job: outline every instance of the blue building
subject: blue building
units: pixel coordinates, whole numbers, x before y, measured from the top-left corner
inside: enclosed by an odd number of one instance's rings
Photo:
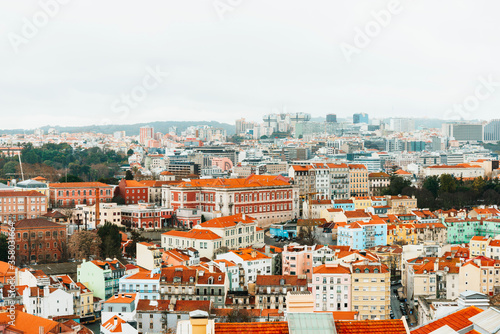
[[[349,246],[353,249],[361,250],[381,245],[387,245],[387,224],[381,220],[373,220],[369,222],[363,222],[359,221],[343,226],[338,226],[337,237],[337,245],[342,246]]]
[[[357,114],[353,114],[353,123],[356,124],[360,123],[364,123],[368,124],[369,123],[369,119],[368,114],[364,113],[355,113]]]
[[[270,233],[272,237],[278,237],[290,239],[295,238],[297,235],[297,223],[295,222],[284,222],[286,223],[272,224],[270,227]]]
[[[345,211],[354,211],[355,209],[355,205],[353,201],[354,200],[346,200],[336,199],[335,201],[334,199],[333,207],[336,209],[342,209]]]

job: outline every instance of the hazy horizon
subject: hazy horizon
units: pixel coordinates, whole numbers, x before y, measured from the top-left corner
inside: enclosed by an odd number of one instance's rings
[[[92,0],[27,0],[0,4],[0,107],[3,129],[32,129],[44,126],[84,126],[110,124],[132,124],[159,121],[176,121],[211,120],[233,124],[238,117],[260,122],[263,114],[281,112],[304,112],[320,118],[332,112],[339,118],[350,118],[353,113],[368,113],[371,118],[407,117],[438,118],[449,120],[494,119],[500,109],[500,44],[498,40],[500,3],[444,0],[440,2],[403,0],[331,2],[323,0],[313,3],[279,0],[270,3],[262,0],[247,1],[205,0],[178,2],[171,0],[140,3],[128,0],[99,2]]]

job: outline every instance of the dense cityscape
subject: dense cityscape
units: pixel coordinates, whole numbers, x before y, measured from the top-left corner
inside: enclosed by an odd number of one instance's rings
[[[4,333],[198,333],[252,332],[291,333],[309,322],[336,333],[367,333],[374,329],[404,333],[495,333],[490,324],[500,320],[500,298],[500,184],[499,180],[500,120],[480,121],[448,121],[411,118],[372,119],[365,113],[342,119],[333,114],[314,119],[308,113],[279,113],[263,115],[261,123],[237,119],[234,124],[196,125],[178,123],[163,134],[151,126],[138,126],[132,131],[109,131],[67,132],[62,128],[41,128],[0,136],[0,221],[0,267],[3,298],[0,304],[0,327]]]

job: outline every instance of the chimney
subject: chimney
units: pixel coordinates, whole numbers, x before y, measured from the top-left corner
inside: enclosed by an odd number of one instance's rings
[[[436,257],[436,259],[434,263],[434,270],[436,273],[439,269],[439,261]]]
[[[266,244],[265,247],[265,253],[266,255],[270,255],[270,245]]]
[[[189,313],[190,318],[190,322],[192,329],[191,333],[194,334],[206,334],[207,332],[208,318],[208,313],[204,311],[198,310],[196,310]]]
[[[242,213],[242,220],[246,220],[246,216],[245,213]]]

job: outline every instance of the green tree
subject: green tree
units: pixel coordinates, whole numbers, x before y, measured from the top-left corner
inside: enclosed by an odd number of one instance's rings
[[[6,235],[2,234],[0,234],[0,261],[7,262],[8,260],[8,240]]]
[[[127,155],[129,155],[129,156],[135,153],[134,152],[132,149],[130,149],[127,151]]]
[[[7,176],[9,175],[11,176],[16,174],[17,173],[18,163],[14,161],[9,161],[8,163],[7,161],[3,167],[3,174]]]
[[[390,184],[389,187],[382,193],[389,195],[397,195],[402,194],[403,189],[411,186],[411,181],[405,178],[398,176],[391,176]]]
[[[475,191],[479,193],[483,193],[484,189],[486,186],[486,182],[481,175],[480,177],[476,177],[473,182],[473,186],[472,186]]]
[[[125,180],[133,180],[134,178],[134,177],[131,171],[129,170],[127,170],[126,173]]]
[[[68,182],[82,182],[83,180],[79,177],[75,175],[70,174],[66,176],[62,176],[59,180],[59,182],[63,183]]]
[[[451,175],[447,174],[442,174],[440,177],[440,192],[443,193],[454,193],[457,187],[457,182],[455,178]]]
[[[97,233],[101,240],[101,254],[103,258],[112,258],[117,257],[121,255],[121,235],[118,226],[107,221],[106,221],[104,225],[98,228]]]
[[[440,187],[439,178],[436,176],[432,176],[425,178],[425,179],[423,183],[423,188],[427,190],[436,198],[438,195]]]

